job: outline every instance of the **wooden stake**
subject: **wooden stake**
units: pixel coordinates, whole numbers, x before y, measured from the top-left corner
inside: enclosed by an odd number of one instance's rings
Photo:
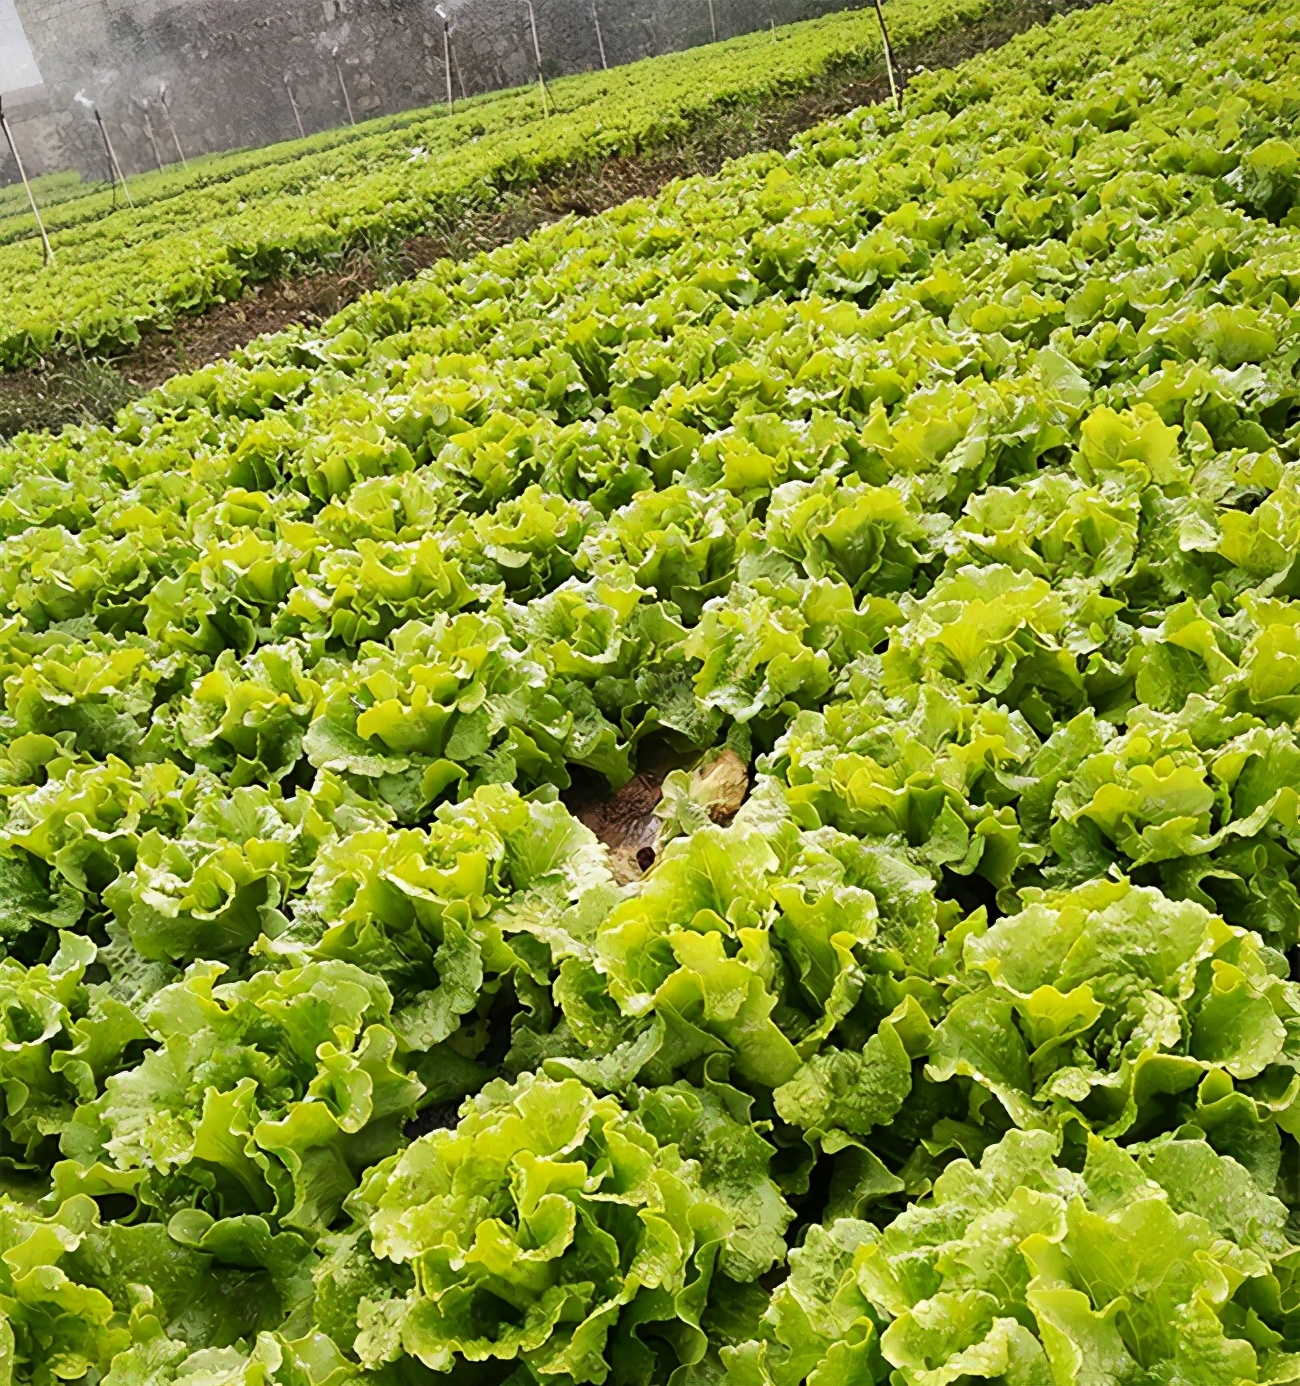
[[[603,70],[608,70],[608,65],[596,0],[592,0],[591,7],[591,12],[594,23]]]
[[[0,103],[0,123],[19,172],[32,211],[36,222],[42,243],[44,264],[54,266],[55,256],[51,245],[37,204],[29,182],[7,117]]]
[[[297,102],[294,94],[289,75],[285,73],[284,81],[291,105],[300,137],[306,139],[305,131]]]
[[[875,0],[875,8],[880,26],[889,82],[892,96],[899,112],[903,109],[901,91],[896,81],[892,49],[883,10],[882,0]]]
[[[111,172],[120,184],[128,206],[134,207],[134,203],[111,142],[105,123],[96,107],[94,111],[95,118],[98,124],[109,159]]]
[[[714,0],[708,0],[708,5],[712,36],[712,40],[715,44],[718,40],[718,31],[717,26]]]

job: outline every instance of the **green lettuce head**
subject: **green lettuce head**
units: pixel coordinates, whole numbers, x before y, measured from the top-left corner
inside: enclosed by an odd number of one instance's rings
[[[367,1210],[375,1255],[413,1268],[416,1286],[405,1297],[362,1301],[356,1352],[370,1368],[408,1354],[437,1371],[449,1371],[458,1359],[519,1361],[533,1380],[648,1382],[704,1357],[706,1342],[700,1324],[716,1274],[750,1280],[784,1254],[780,1235],[789,1216],[765,1172],[765,1142],[737,1145],[752,1166],[743,1180],[748,1199],[773,1205],[774,1244],[763,1252],[737,1201],[736,1160],[720,1160],[717,1106],[687,1087],[651,1091],[639,1107],[596,1095],[576,1079],[557,1081],[529,1075],[512,1086],[497,1081],[465,1104],[459,1126],[423,1137],[372,1172],[353,1202]],[[699,1149],[701,1159],[683,1157],[684,1146]]]

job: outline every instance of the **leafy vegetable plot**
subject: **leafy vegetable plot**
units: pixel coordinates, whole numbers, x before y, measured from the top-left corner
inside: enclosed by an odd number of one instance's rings
[[[0,1381],[18,1386],[498,1386],[1264,1386],[1300,1380],[1300,180],[1300,8],[1278,3],[1113,0],[909,88],[907,117],[877,107],[808,134],[798,146],[428,276],[161,388],[106,429],[23,438],[0,454],[0,939]],[[573,812],[668,766],[655,830],[616,859]]]
[[[816,89],[829,72],[881,59],[881,44],[874,14],[848,12],[788,27],[774,46],[766,30],[685,52],[666,54],[616,69],[561,78],[553,87],[559,118],[543,118],[534,86],[461,100],[451,118],[440,105],[255,150],[213,155],[131,178],[132,208],[119,208],[115,188],[62,188],[58,178],[38,180],[38,194],[56,253],[56,266],[46,266],[25,196],[0,189],[0,370],[35,365],[48,355],[86,350],[111,353],[139,342],[143,332],[169,329],[178,319],[236,299],[252,284],[340,260],[348,251],[389,247],[463,223],[466,216],[494,204],[501,195],[595,160],[640,154],[687,135],[735,109]],[[896,0],[890,25],[897,42],[926,41],[995,13],[1001,0]]]

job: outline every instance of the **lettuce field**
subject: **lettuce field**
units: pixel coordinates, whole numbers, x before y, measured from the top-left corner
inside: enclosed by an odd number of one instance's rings
[[[116,189],[42,188],[57,264],[48,268],[21,190],[0,198],[0,370],[32,365],[51,355],[123,348],[279,275],[336,263],[351,250],[392,248],[406,238],[497,205],[502,195],[600,159],[655,150],[740,107],[813,90],[828,74],[880,59],[881,45],[875,12],[849,12],[786,29],[775,45],[766,32],[639,62],[618,70],[564,77],[553,85],[561,119],[543,119],[537,88],[494,93],[459,103],[453,118],[441,107],[371,121],[266,148],[207,157],[187,168],[171,167],[130,180],[135,207],[119,206]],[[892,36],[901,45],[935,38],[1006,10],[1006,0],[891,0]]]
[[[969,1386],[1273,1386],[1300,1381],[1300,11],[1298,0],[1110,0],[909,86],[904,112],[869,107],[771,153],[362,299],[322,329],[296,328],[156,390],[105,428],[21,437],[0,451],[0,993],[0,1383],[14,1386]],[[592,831],[585,806],[667,775],[648,841],[620,856]]]

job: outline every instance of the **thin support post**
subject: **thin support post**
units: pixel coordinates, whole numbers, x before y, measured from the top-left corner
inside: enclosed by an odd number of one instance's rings
[[[153,152],[158,171],[162,172],[164,166],[155,136],[147,103],[145,103],[143,117],[145,131]]]
[[[608,65],[596,0],[592,0],[591,7],[591,12],[594,24],[603,71],[608,69]]]
[[[160,99],[176,151],[183,167],[188,167],[188,162],[177,133],[171,113],[165,89]]]
[[[718,42],[718,32],[714,0],[708,0],[708,6],[712,37],[714,43]]]
[[[128,206],[134,207],[134,203],[116,155],[104,121],[96,107],[94,111],[95,118],[99,127],[108,157],[112,174],[120,185]]]
[[[893,54],[883,9],[882,0],[875,0],[875,7],[881,32],[884,53],[891,94],[897,109],[901,113],[903,107],[901,91],[896,80]]]
[[[450,117],[454,115],[453,71],[452,66],[451,43],[451,28],[449,20],[444,17],[443,26],[444,63],[445,67],[448,111]]]
[[[306,139],[304,126],[289,75],[285,73],[284,82],[293,112],[300,138]]]
[[[341,90],[343,95],[350,125],[355,126],[356,123],[350,97],[336,53],[333,60]]]
[[[55,265],[55,256],[33,193],[7,117],[0,104],[0,123],[19,172],[41,238],[44,264]]]
[[[537,70],[537,76],[544,117],[548,117],[550,113],[550,102],[542,65],[542,60],[534,10],[532,0],[525,0],[528,11]]]

